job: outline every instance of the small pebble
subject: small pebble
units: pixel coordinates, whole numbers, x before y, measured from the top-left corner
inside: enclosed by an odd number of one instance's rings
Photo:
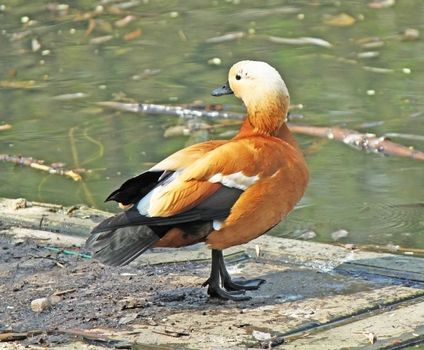
[[[44,311],[45,310],[46,310],[52,306],[57,304],[61,301],[61,297],[57,295],[52,295],[52,296],[45,298],[47,297],[35,299],[31,302],[31,307],[32,311],[39,313]]]
[[[41,298],[37,299],[34,299],[31,303],[31,307],[32,311],[39,313],[49,308],[50,306],[50,304],[48,298]]]
[[[222,64],[222,60],[219,58],[216,57],[208,60],[208,64],[213,65],[217,65],[217,66]]]
[[[332,233],[331,234],[332,239],[336,241],[343,238],[347,237],[349,233],[345,230],[343,228]]]
[[[304,232],[297,238],[301,239],[306,240],[314,239],[317,235],[314,231],[310,230],[308,230]]]
[[[252,332],[252,336],[257,340],[262,341],[271,339],[271,334],[269,333],[259,331],[255,330]]]
[[[357,249],[356,245],[351,243],[347,244],[345,244],[344,247],[349,250],[353,250]]]
[[[376,92],[375,90],[367,90],[366,92],[368,96],[374,96]]]
[[[14,210],[22,209],[27,207],[27,200],[24,198],[19,198],[15,200],[12,205]]]

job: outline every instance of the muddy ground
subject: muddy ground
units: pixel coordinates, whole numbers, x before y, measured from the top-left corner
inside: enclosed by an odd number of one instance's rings
[[[141,269],[129,266],[116,268],[102,265],[94,261],[61,253],[52,253],[33,241],[19,241],[14,243],[7,236],[0,236],[0,331],[11,330],[15,332],[43,331],[42,333],[25,339],[23,343],[48,345],[68,341],[70,336],[53,332],[65,324],[67,329],[90,329],[98,327],[122,327],[135,321],[153,325],[173,312],[188,308],[203,309],[207,312],[211,307],[215,310],[221,304],[224,308],[225,302],[215,301],[211,304],[208,300],[206,289],[192,283],[175,285],[173,277],[181,271],[193,271],[193,276],[198,275],[207,279],[207,263],[195,263],[191,262],[150,266],[146,266]],[[31,310],[31,300],[47,297],[60,294],[60,300],[53,306],[40,313]]]
[[[20,350],[27,346],[53,347],[69,350],[112,348],[141,349],[226,349],[267,348],[281,345],[285,349],[313,349],[368,348],[370,333],[378,338],[378,345],[372,349],[384,349],[393,342],[404,344],[421,341],[424,329],[420,328],[424,321],[423,276],[424,259],[357,251],[314,243],[273,238],[265,236],[241,248],[226,250],[227,267],[234,277],[263,278],[267,281],[258,291],[247,292],[253,299],[243,302],[221,301],[208,297],[202,283],[207,279],[210,270],[209,251],[202,246],[175,250],[156,250],[145,254],[128,266],[121,268],[105,266],[77,254],[70,255],[62,251],[52,251],[45,247],[65,247],[77,253],[84,240],[81,236],[9,226],[0,223],[0,348]],[[34,309],[33,301],[45,297],[50,304],[40,312]],[[57,227],[69,227],[65,223],[58,216]],[[334,342],[329,339],[339,338]]]

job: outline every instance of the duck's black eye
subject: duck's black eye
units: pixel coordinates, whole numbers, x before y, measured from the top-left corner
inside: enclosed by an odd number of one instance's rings
[[[240,80],[241,78],[242,77],[238,74],[235,76],[236,80]]]

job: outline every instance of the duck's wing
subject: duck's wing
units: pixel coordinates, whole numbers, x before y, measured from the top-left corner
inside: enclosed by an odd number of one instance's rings
[[[183,170],[212,150],[227,142],[223,140],[215,140],[189,146],[169,156],[157,164],[147,171],[126,181],[116,190],[111,193],[106,199],[106,201],[113,200],[124,205],[128,205],[136,203],[160,183],[164,181],[174,173],[174,172]]]
[[[172,180],[164,186],[155,188],[138,203],[138,208],[142,214],[152,217],[169,217],[197,207],[201,207],[219,188],[235,189],[243,192],[258,181],[261,176],[272,173],[273,169],[267,169],[269,161],[265,159],[257,159],[255,145],[248,142],[238,141],[231,141],[220,146],[207,153],[180,172],[176,172],[168,179]]]
[[[180,169],[185,169],[196,161],[215,149],[227,143],[227,140],[212,140],[209,141],[189,146],[174,153],[155,165],[149,170],[154,171],[158,171],[169,170],[176,171]]]
[[[109,196],[107,200],[114,200],[124,204],[134,204],[130,209],[105,220],[95,227],[86,243],[86,248],[93,252],[94,257],[105,263],[113,265],[124,265],[130,262],[156,243],[163,246],[179,246],[191,244],[204,240],[213,229],[213,221],[223,219],[228,216],[233,205],[241,194],[240,190],[223,187],[219,184],[199,181],[195,181],[184,185],[175,198],[173,213],[168,215],[148,215],[147,210],[152,203],[157,206],[153,195],[165,189],[172,188],[179,182],[184,169],[214,148],[218,147],[224,142],[208,143],[206,147],[190,147],[186,156],[192,160],[188,163],[183,151],[178,152],[178,158],[175,153],[167,161],[168,167],[164,161],[160,167],[156,167],[127,181]],[[178,196],[183,197],[180,201]]]

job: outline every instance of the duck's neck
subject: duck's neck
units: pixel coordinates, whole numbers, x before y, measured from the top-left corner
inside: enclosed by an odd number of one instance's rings
[[[253,128],[258,134],[273,135],[281,126],[285,121],[288,108],[288,99],[278,95],[279,94],[267,94],[265,98],[249,100],[244,101],[247,109],[248,114],[247,118]]]
[[[288,106],[288,98],[270,98],[260,103],[257,102],[253,103],[246,103],[248,115],[244,121],[236,138],[254,135],[260,135],[277,137],[296,147],[298,147],[297,143],[286,125],[286,121]]]
[[[267,134],[268,136],[272,136],[280,139],[284,141],[297,148],[299,147],[294,137],[287,126],[287,125],[284,121],[281,126],[276,130],[272,133]],[[241,138],[256,135],[264,135],[261,133],[257,133],[254,128],[251,124],[249,119],[247,117],[243,123],[238,133],[234,138]]]

